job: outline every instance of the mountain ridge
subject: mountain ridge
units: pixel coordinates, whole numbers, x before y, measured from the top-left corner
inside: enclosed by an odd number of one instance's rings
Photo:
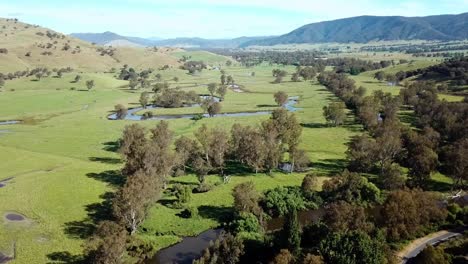
[[[360,16],[313,23],[302,26],[286,34],[273,38],[246,42],[240,47],[257,46],[269,46],[282,44],[323,43],[331,42],[344,43],[366,43],[371,41],[412,40],[457,40],[468,39],[468,12],[456,15],[441,15],[421,17],[387,16]]]

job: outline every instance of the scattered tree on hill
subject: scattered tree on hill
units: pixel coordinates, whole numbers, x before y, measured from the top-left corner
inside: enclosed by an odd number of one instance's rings
[[[158,82],[161,81],[162,77],[163,76],[159,73],[158,72],[155,76],[155,77]]]
[[[178,77],[174,77],[173,80],[173,81],[177,83],[178,81],[179,83],[179,78]]]
[[[229,84],[227,85],[231,84],[231,85],[235,83],[235,82],[232,76],[230,75],[228,76],[227,76],[226,80],[226,84]]]
[[[86,86],[88,90],[88,91],[92,89],[95,85],[94,80],[90,80],[86,81]]]
[[[383,81],[385,78],[385,72],[383,71],[379,71],[374,74],[374,79],[377,79],[379,81]]]
[[[323,109],[323,114],[325,118],[328,122],[333,124],[333,126],[339,126],[343,124],[346,116],[345,111],[346,105],[342,102],[333,102],[328,105],[329,106],[324,106]]]
[[[283,79],[287,74],[287,72],[283,70],[282,70],[277,69],[273,70],[273,77],[275,77],[275,81],[274,79],[273,83],[281,83]]]
[[[300,75],[297,73],[293,73],[291,79],[292,82],[300,82]]]
[[[74,79],[74,82],[77,83],[81,80],[81,76],[80,75],[76,75]]]
[[[226,75],[224,74],[222,74],[220,78],[221,85],[225,85],[226,83]]]
[[[137,85],[138,87],[139,81],[136,79],[130,79],[129,82],[129,88],[133,90],[136,89]]]
[[[284,92],[283,91],[279,91],[274,94],[275,103],[276,102],[278,106],[282,106],[285,105],[288,99],[288,95]]]

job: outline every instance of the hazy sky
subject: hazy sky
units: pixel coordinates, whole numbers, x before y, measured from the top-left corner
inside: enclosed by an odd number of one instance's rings
[[[99,32],[110,31],[129,36],[173,38],[182,37],[226,38],[244,36],[275,35],[283,34],[305,24],[322,21],[361,15],[387,15],[420,16],[443,14],[455,14],[468,12],[468,0],[340,0],[234,0],[228,1],[222,0],[90,0],[67,1],[61,0],[0,0],[0,17],[14,17],[26,22],[43,26],[65,33],[82,32]]]

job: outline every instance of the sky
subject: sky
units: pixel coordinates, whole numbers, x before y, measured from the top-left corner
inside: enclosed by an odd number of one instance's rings
[[[316,22],[363,15],[372,15],[385,16],[389,15],[410,16],[422,16],[444,14],[456,14],[468,12],[468,0],[319,0],[194,0],[80,0],[76,1],[58,0],[0,0],[0,17],[17,18],[21,21],[46,27],[66,34],[88,32],[98,33],[107,31],[111,31],[126,36],[167,38],[182,37],[229,38],[244,36],[268,36],[285,34],[303,25]]]

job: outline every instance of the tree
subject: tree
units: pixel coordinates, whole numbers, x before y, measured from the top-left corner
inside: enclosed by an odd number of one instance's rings
[[[155,77],[158,82],[161,81],[162,77],[163,76],[159,73],[158,72],[155,76]]]
[[[74,79],[74,82],[77,83],[81,80],[81,76],[80,75],[76,75]]]
[[[196,141],[185,136],[180,136],[182,137],[177,138],[174,144],[177,155],[178,165],[182,166],[184,171],[184,173],[186,169],[196,156],[199,148],[198,144]]]
[[[294,256],[298,256],[300,254],[301,248],[300,250],[301,240],[301,232],[299,224],[297,217],[297,212],[293,209],[287,216],[283,230],[284,234],[284,238],[286,242],[286,245],[289,250]]]
[[[449,264],[450,262],[448,260],[443,248],[437,247],[431,246],[433,245],[428,245],[420,254],[415,257],[415,263],[418,264]]]
[[[192,188],[191,190],[190,186],[179,184],[174,184],[173,187],[173,192],[176,198],[177,198],[177,202],[178,206],[182,206],[182,205],[187,203],[190,202],[191,198]]]
[[[353,231],[354,232],[342,233],[331,233],[320,243],[319,250],[326,263],[330,263],[345,264],[349,263],[362,264],[377,264],[386,263],[384,243],[381,238],[379,239],[373,239],[363,232]]]
[[[400,166],[397,164],[392,164],[384,167],[383,174],[381,175],[382,187],[387,190],[394,190],[403,188],[405,185],[405,179],[401,172]]]
[[[301,189],[304,194],[309,193],[316,192],[319,186],[318,176],[313,173],[308,173],[304,178],[301,185]]]
[[[268,209],[269,215],[275,216],[284,216],[289,214],[290,212],[302,210],[306,208],[306,205],[300,189],[296,187],[279,187],[267,191],[263,200],[264,208]]]
[[[236,185],[233,190],[234,203],[234,207],[237,213],[239,214],[243,212],[255,214],[258,218],[262,212],[262,211],[259,205],[260,195],[256,189],[254,183],[251,181]]]
[[[222,74],[220,78],[221,85],[225,85],[226,83],[226,75],[224,74]]]
[[[258,128],[256,129],[249,126],[242,126],[238,124],[234,124],[231,129],[231,154],[239,163],[244,164],[255,170],[256,173],[264,168],[265,163],[265,159],[266,147],[263,136]]]
[[[325,197],[329,199],[329,201],[335,201],[342,200],[352,204],[360,204],[365,205],[377,202],[380,200],[380,191],[374,184],[369,182],[367,178],[363,177],[356,173],[351,173],[346,170],[339,176],[336,176],[324,182],[323,187],[323,193]]]
[[[35,75],[37,81],[41,81],[39,80],[43,77],[43,73],[41,70],[39,73],[38,71]]]
[[[288,95],[284,92],[283,91],[279,91],[274,94],[275,103],[276,102],[278,106],[282,106],[285,105],[288,99]]]
[[[141,93],[139,101],[142,107],[146,109],[149,102],[149,94],[148,92],[145,92]]]
[[[146,215],[147,210],[152,203],[156,199],[159,194],[159,190],[160,186],[157,181],[151,178],[141,171],[135,172],[135,174],[128,178],[125,184],[117,193],[112,204],[113,212],[119,222],[125,226],[129,231],[132,236],[136,232],[138,227],[143,221]]]
[[[125,164],[124,168],[122,169],[122,173],[127,177],[136,173],[136,172],[144,167],[144,158],[146,153],[147,145],[148,141],[145,136],[145,128],[137,124],[131,124],[133,125],[128,125],[124,128],[123,135],[120,141],[120,147],[119,152],[123,157]]]
[[[212,117],[213,117],[221,112],[221,103],[217,102],[213,102],[208,106],[207,111],[209,116]]]
[[[174,77],[173,80],[173,81],[177,83],[178,81],[179,83],[179,78],[178,77]]]
[[[415,189],[413,190],[398,190],[390,193],[382,207],[381,212],[383,222],[382,224],[386,229],[389,241],[399,241],[413,238],[413,237],[430,223],[435,223],[443,221],[447,215],[447,210],[439,206],[439,199],[434,194]]]
[[[232,61],[231,60],[227,60],[225,64],[227,65],[225,66],[229,66],[228,67],[232,65]]]
[[[244,247],[243,243],[241,239],[236,237],[229,233],[221,235],[214,243],[212,242],[210,243],[210,247],[206,249],[203,253],[201,258],[192,262],[195,264],[233,264],[240,263],[240,258],[244,253]]]
[[[215,83],[209,83],[208,86],[208,90],[211,96],[212,97],[213,97],[215,92],[216,92],[217,86],[217,84]]]
[[[228,76],[227,76],[226,80],[226,84],[229,84],[227,85],[231,84],[231,85],[235,83],[235,82],[232,76],[230,75]]]
[[[223,102],[224,100],[224,98],[227,92],[227,87],[224,85],[220,85],[217,90],[216,92],[220,97]]]
[[[372,168],[376,160],[374,155],[376,147],[377,148],[375,140],[365,134],[361,134],[363,135],[356,136],[352,138],[347,151],[346,152],[347,157],[350,162],[348,167],[353,171],[360,172],[369,172]]]
[[[305,264],[325,264],[325,263],[322,256],[318,255],[311,255],[309,252],[305,257],[302,263]]]
[[[148,149],[145,158],[145,170],[146,174],[151,176],[151,177],[155,178],[155,181],[163,183],[165,188],[167,178],[171,174],[172,170],[176,164],[175,159],[175,155],[172,153],[171,148],[173,136],[174,133],[169,129],[169,123],[165,121],[160,121],[151,131],[151,139],[148,145]]]
[[[328,105],[329,106],[324,106],[323,109],[323,114],[327,122],[331,122],[334,126],[338,126],[343,124],[346,116],[345,110],[346,106],[343,102],[333,102]]]
[[[129,88],[133,90],[136,89],[137,85],[138,87],[139,81],[136,79],[130,79],[129,82]]]
[[[458,185],[464,186],[464,182],[468,180],[468,139],[462,138],[451,145],[447,149],[447,157],[446,161],[447,165],[449,174],[455,180],[455,184]]]
[[[267,120],[262,123],[261,133],[262,133],[265,146],[265,154],[264,161],[265,159],[264,165],[268,172],[271,173],[273,169],[277,168],[282,154],[282,151],[280,141],[280,135],[274,124],[272,120]]]
[[[364,207],[355,206],[348,203],[344,201],[337,201],[339,202],[332,203],[327,206],[325,215],[323,218],[328,227],[334,232],[346,232],[359,230],[368,233],[373,230],[373,224],[367,220],[367,216]]]
[[[0,77],[0,88],[1,88],[5,85],[5,81],[4,81],[3,77]]]
[[[379,128],[376,132],[376,143],[375,156],[379,165],[380,169],[381,176],[385,167],[391,164],[402,151],[402,143],[400,126],[398,120],[388,120],[387,118]]]
[[[86,86],[88,90],[88,91],[92,89],[95,85],[94,80],[90,80],[86,81]]]
[[[229,137],[226,131],[218,127],[216,127],[211,129],[210,133],[211,137],[209,138],[208,147],[208,156],[211,162],[210,164],[215,168],[219,170],[221,175],[225,174],[224,173],[225,158],[229,150]]]
[[[289,264],[294,263],[295,258],[294,257],[288,249],[281,249],[279,253],[277,254],[272,262],[272,264]]]
[[[119,264],[123,263],[123,259],[126,249],[127,232],[122,226],[115,222],[111,221],[102,221],[97,228],[96,232],[90,240],[86,247],[86,253],[88,256],[91,263],[100,264]]]
[[[114,108],[115,108],[116,118],[117,119],[124,119],[126,117],[128,110],[126,107],[121,104],[116,104]]]
[[[383,81],[385,78],[385,72],[383,71],[379,71],[374,74],[374,79],[377,79],[379,81]]]
[[[293,73],[291,79],[292,82],[300,82],[300,75],[297,73]]]
[[[273,75],[275,78],[274,83],[281,83],[283,79],[287,74],[287,72],[283,70],[275,69],[277,70],[273,70]]]

